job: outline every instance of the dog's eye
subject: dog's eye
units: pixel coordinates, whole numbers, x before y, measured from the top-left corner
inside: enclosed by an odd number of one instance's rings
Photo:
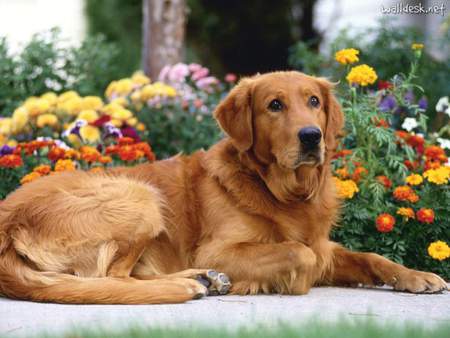
[[[271,101],[268,107],[271,111],[276,112],[278,112],[282,110],[283,108],[283,103],[279,100],[275,99]]]
[[[320,103],[319,99],[315,96],[311,96],[309,100],[310,105],[315,108],[317,108],[320,104]]]

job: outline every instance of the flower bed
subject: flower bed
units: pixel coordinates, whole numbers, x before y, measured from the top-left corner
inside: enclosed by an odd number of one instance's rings
[[[420,93],[421,89],[414,85],[415,76],[422,46],[418,45],[412,51],[415,57],[410,74],[397,76],[390,81],[377,79],[376,69],[364,64],[351,67],[359,58],[359,51],[350,48],[336,53],[336,60],[343,65],[344,80],[338,90],[346,118],[345,134],[332,164],[337,190],[343,201],[343,212],[340,224],[333,232],[334,238],[353,250],[377,252],[409,267],[436,272],[450,280],[450,250],[449,246],[450,194],[448,187],[450,172],[445,148],[449,142],[445,137],[450,129],[447,125],[437,133],[427,133],[422,99],[415,103],[413,92]],[[113,81],[106,90],[104,99],[93,96],[83,97],[72,91],[60,94],[48,93],[27,100],[13,112],[11,118],[0,119],[0,180],[0,199],[15,188],[42,176],[65,170],[97,170],[119,165],[132,165],[152,160],[165,157],[183,151],[187,153],[212,144],[219,138],[219,131],[210,114],[237,78],[230,73],[223,82],[211,76],[206,68],[196,64],[179,64],[164,68],[156,82],[138,73],[129,78]],[[438,103],[437,109],[450,112],[445,97]]]

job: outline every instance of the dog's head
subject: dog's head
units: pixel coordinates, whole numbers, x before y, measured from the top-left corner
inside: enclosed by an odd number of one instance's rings
[[[265,165],[275,164],[284,169],[293,170],[303,166],[310,166],[315,167],[323,164],[327,156],[329,157],[336,147],[337,137],[343,125],[343,114],[332,92],[333,85],[325,79],[312,77],[298,72],[291,71],[270,73],[243,79],[218,106],[214,115],[223,131],[229,136],[237,149],[241,152],[251,151],[258,161]]]

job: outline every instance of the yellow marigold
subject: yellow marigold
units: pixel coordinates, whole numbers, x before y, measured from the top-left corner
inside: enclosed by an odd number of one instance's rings
[[[131,118],[126,121],[129,126],[134,126],[132,127],[136,126],[136,125],[138,122],[137,118],[133,117],[134,118]]]
[[[78,116],[78,119],[82,119],[88,122],[89,123],[91,123],[98,119],[99,117],[98,113],[94,110],[90,109],[88,109],[80,112]]]
[[[115,112],[119,110],[124,109],[124,107],[116,103],[112,102],[106,105],[102,108],[102,111],[104,114],[111,115]]]
[[[336,185],[338,197],[346,199],[351,199],[354,195],[355,193],[359,191],[359,190],[356,184],[353,180],[341,180],[337,177],[333,177]]]
[[[406,220],[413,219],[415,218],[415,214],[413,209],[411,208],[402,207],[398,209],[396,213],[399,215],[403,216]]]
[[[23,105],[27,110],[30,116],[35,116],[46,113],[48,112],[50,108],[50,104],[47,100],[39,98],[34,97],[30,97],[32,98],[27,99]]]
[[[12,131],[13,123],[12,118],[1,118],[0,116],[0,134],[5,135],[9,135]]]
[[[72,171],[76,170],[76,168],[75,164],[72,160],[68,159],[60,159],[56,162],[54,170],[55,172],[68,171]]]
[[[55,126],[58,122],[58,119],[56,115],[52,114],[42,114],[44,115],[39,115],[36,122],[37,127],[42,128],[46,126],[50,126],[51,127]]]
[[[139,96],[142,101],[146,101],[150,99],[157,94],[154,86],[152,85],[147,85],[142,88],[142,89]]]
[[[344,65],[349,64],[351,64],[359,61],[358,54],[359,54],[359,50],[351,48],[347,49],[344,49],[340,50],[335,53],[335,60],[340,63]]]
[[[150,78],[148,77],[140,71],[136,72],[135,72],[131,78],[132,82],[135,84],[140,86],[145,85],[150,83]]]
[[[371,67],[365,64],[361,65],[359,65],[352,68],[348,74],[346,78],[349,83],[352,84],[357,84],[361,86],[366,86],[370,84],[373,84],[377,79],[377,75],[374,69]]]
[[[132,91],[133,87],[133,82],[131,79],[127,78],[123,79],[122,79],[116,82],[113,93],[119,96],[125,96],[129,94]]]
[[[123,124],[124,123],[120,120],[116,119],[112,119],[110,122],[112,125],[118,128],[120,128]]]
[[[78,148],[80,147],[82,143],[80,138],[75,134],[69,134],[67,137],[68,141],[70,142],[73,147]]]
[[[48,93],[44,93],[40,98],[45,100],[52,106],[56,105],[58,98],[58,96],[53,92],[46,92]]]
[[[74,116],[78,115],[81,112],[82,108],[82,98],[78,97],[79,96],[75,96],[66,100],[65,100],[59,104],[57,109],[62,112],[69,115]]]
[[[29,120],[29,115],[27,109],[23,107],[19,107],[13,112],[12,119],[12,131],[13,133],[17,133],[19,132],[25,127]]]
[[[101,98],[96,96],[87,96],[81,99],[81,109],[84,110],[97,110],[99,109],[103,106],[103,102]]]
[[[77,92],[73,91],[67,91],[63,93],[57,98],[58,103],[61,103],[66,101],[70,99],[77,98],[79,98],[79,96]]]
[[[448,246],[446,242],[438,240],[430,244],[428,248],[428,252],[431,257],[437,260],[441,261],[446,259],[450,257],[450,247]]]
[[[448,167],[444,167],[442,166],[436,169],[430,169],[424,172],[423,175],[430,182],[438,185],[447,184],[450,178],[450,171]]]
[[[96,127],[90,125],[86,125],[81,127],[79,131],[80,135],[84,142],[94,143],[98,141],[100,139],[101,133],[100,135],[100,130]]]
[[[126,109],[122,108],[113,112],[112,115],[111,115],[113,119],[122,120],[120,121],[125,121],[133,117],[133,116],[132,112]]]
[[[424,44],[420,43],[413,43],[411,46],[412,49],[415,50],[422,50],[424,48]]]
[[[41,173],[40,175],[39,172],[34,172],[34,171],[24,176],[20,181],[20,182],[22,185],[33,181],[38,178],[41,177]]]
[[[114,99],[109,103],[118,105],[122,107],[126,107],[128,105],[128,101],[126,97],[118,97]]]
[[[423,181],[423,179],[421,175],[417,174],[412,174],[408,176],[407,176],[405,180],[406,183],[413,186],[420,185]]]

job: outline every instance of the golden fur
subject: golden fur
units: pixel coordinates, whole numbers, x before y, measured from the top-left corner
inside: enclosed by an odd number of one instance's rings
[[[330,161],[343,125],[343,115],[327,81],[295,72],[277,72],[243,79],[216,109],[215,116],[220,126],[228,136],[209,150],[134,167],[113,169],[105,173],[70,172],[44,177],[25,185],[9,195],[0,205],[0,293],[12,298],[69,303],[151,303],[182,302],[205,294],[205,287],[192,278],[211,268],[228,273],[233,284],[232,292],[242,294],[271,293],[305,294],[314,285],[388,284],[399,290],[415,292],[435,292],[446,288],[444,281],[434,274],[410,270],[375,254],[350,252],[329,240],[329,234],[338,217],[339,205],[331,178]],[[323,136],[314,160],[307,158],[297,136],[299,129],[311,125],[320,127]],[[275,97],[285,104],[282,112],[273,112],[266,108]],[[312,107],[308,101],[313,94],[320,100],[320,107]]]

